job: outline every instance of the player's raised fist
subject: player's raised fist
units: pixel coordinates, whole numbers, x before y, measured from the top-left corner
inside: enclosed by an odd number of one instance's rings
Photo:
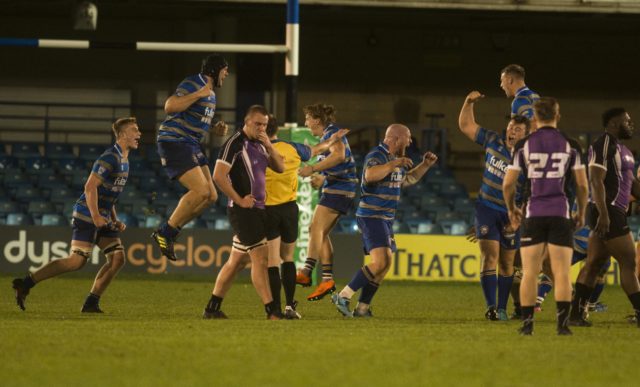
[[[472,104],[476,102],[480,99],[484,98],[485,96],[478,91],[472,91],[467,95],[466,100],[465,102],[468,104]]]

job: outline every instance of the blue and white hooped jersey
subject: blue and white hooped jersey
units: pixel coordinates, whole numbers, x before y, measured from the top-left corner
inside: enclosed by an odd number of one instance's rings
[[[477,132],[475,142],[480,145],[485,149],[485,167],[478,197],[478,201],[489,207],[502,212],[507,212],[503,194],[502,185],[508,167],[511,162],[512,156],[501,135],[496,132],[480,127]],[[525,181],[524,175],[521,174],[518,179],[516,193],[516,204],[520,205],[522,201],[522,192]]]
[[[398,167],[391,173],[381,180],[373,183],[368,183],[365,178],[365,174],[368,168],[378,165],[383,165],[396,158],[390,154],[386,144],[382,143],[370,151],[365,158],[362,178],[361,183],[361,196],[356,213],[357,217],[366,217],[379,218],[393,221],[400,198],[402,184],[406,176],[407,170],[402,167]]]
[[[530,90],[527,86],[522,86],[516,93],[511,105],[511,116],[512,118],[519,115],[532,119],[534,115],[533,114],[533,105],[540,97],[540,95],[534,91]]]
[[[108,220],[111,216],[111,210],[116,203],[126,184],[129,172],[129,164],[127,159],[122,156],[122,150],[117,143],[114,146],[106,150],[94,163],[92,169],[91,174],[97,177],[102,183],[97,189],[98,197],[98,207],[100,215]],[[74,205],[73,213],[73,217],[90,223],[94,223],[86,202],[86,195],[83,193]]]
[[[347,198],[355,198],[355,192],[358,181],[356,171],[355,162],[346,136],[341,139],[345,147],[345,154],[344,161],[333,167],[321,172],[326,178],[322,188],[324,193],[346,196]],[[329,124],[324,130],[323,136],[321,137],[320,142],[328,140],[333,134],[337,132],[340,128],[334,124]],[[317,157],[318,162],[322,160],[328,156],[331,152],[327,151]]]
[[[161,124],[158,131],[157,142],[185,142],[200,143],[209,130],[215,113],[216,103],[216,99],[215,95],[209,95],[208,97],[199,99],[191,105],[184,111],[167,115],[165,119]],[[207,84],[207,80],[205,76],[201,74],[186,77],[178,86],[174,95],[181,97],[195,92],[199,90]]]

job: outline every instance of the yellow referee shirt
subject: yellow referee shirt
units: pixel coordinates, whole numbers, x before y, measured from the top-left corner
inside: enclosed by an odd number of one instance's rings
[[[278,139],[271,141],[273,145],[284,159],[285,168],[283,173],[276,173],[268,167],[266,173],[266,205],[270,206],[282,204],[296,200],[298,183],[298,176],[297,172],[301,162],[307,162],[311,157],[311,149],[309,146],[297,143],[284,141]]]

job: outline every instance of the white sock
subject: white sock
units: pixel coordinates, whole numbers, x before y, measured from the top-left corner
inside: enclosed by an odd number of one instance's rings
[[[344,298],[351,299],[351,298],[354,294],[356,292],[349,287],[350,286],[345,286],[345,287],[339,294],[339,296]]]

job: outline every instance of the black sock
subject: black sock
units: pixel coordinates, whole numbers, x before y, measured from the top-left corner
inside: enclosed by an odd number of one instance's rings
[[[23,285],[27,290],[33,288],[36,284],[31,275],[27,275],[23,280]]]
[[[635,309],[636,315],[640,314],[640,292],[637,292],[630,295],[628,295],[628,297],[632,304],[634,309]]]
[[[571,306],[571,302],[567,301],[556,302],[557,310],[557,328],[559,329],[567,327]]]
[[[276,313],[280,313],[280,307],[277,305],[276,305],[274,301],[271,302],[265,305],[265,311],[267,315],[268,316],[269,316]]]
[[[90,292],[85,301],[85,305],[88,306],[94,306],[99,304],[100,296],[92,293]]]
[[[218,311],[220,310],[223,299],[223,298],[213,295],[212,295],[206,307],[206,310],[210,312]]]
[[[280,310],[281,302],[280,294],[281,286],[281,281],[279,269],[276,265],[276,267],[268,267],[268,271],[269,283],[272,295],[273,301],[278,307]]]
[[[571,319],[579,319],[583,317],[585,309],[586,308],[593,290],[593,288],[587,286],[581,283],[576,282],[575,286],[575,290],[574,297],[571,304]]]
[[[522,312],[521,309],[521,305],[520,302],[514,302],[514,313],[519,314],[523,313]]]
[[[521,306],[522,314],[523,328],[528,329],[533,329],[534,310],[534,306]]]
[[[296,282],[296,268],[294,262],[285,262],[281,265],[282,283],[284,290],[286,301],[286,306],[293,306],[295,292]]]

